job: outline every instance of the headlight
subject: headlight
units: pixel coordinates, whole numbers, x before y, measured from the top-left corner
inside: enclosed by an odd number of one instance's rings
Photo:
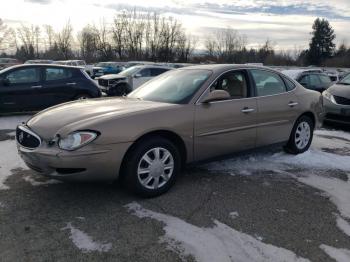
[[[336,103],[336,102],[333,95],[331,94],[330,94],[327,90],[323,92],[322,95],[333,103],[337,104]]]
[[[62,149],[71,151],[77,149],[86,145],[96,139],[98,135],[98,133],[90,131],[80,131],[72,133],[65,137],[60,139],[58,143],[59,147]]]

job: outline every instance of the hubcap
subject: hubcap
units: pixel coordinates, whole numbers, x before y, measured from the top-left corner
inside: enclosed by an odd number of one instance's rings
[[[310,125],[306,122],[301,122],[297,127],[295,135],[295,143],[298,149],[302,150],[303,149],[307,146],[310,140],[311,134],[311,130]]]
[[[148,151],[144,154],[139,162],[138,167],[137,174],[139,182],[147,189],[157,189],[163,187],[169,180],[173,174],[174,168],[174,160],[172,155],[167,149],[159,147],[155,147]]]

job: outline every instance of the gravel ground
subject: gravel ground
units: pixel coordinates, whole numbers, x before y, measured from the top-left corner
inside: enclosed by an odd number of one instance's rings
[[[153,199],[142,199],[128,193],[117,184],[85,184],[61,183],[40,177],[32,171],[6,163],[1,166],[0,172],[11,171],[3,183],[7,188],[0,190],[0,261],[211,261],[264,261],[336,261],[350,261],[350,198],[349,165],[346,161],[350,151],[350,135],[347,130],[329,131],[335,127],[329,127],[316,134],[312,151],[298,158],[286,155],[278,148],[242,154],[232,159],[200,166],[189,166],[179,178],[174,188],[164,195]],[[0,158],[6,157],[5,146],[15,151],[12,129],[6,126],[6,130],[0,130]]]

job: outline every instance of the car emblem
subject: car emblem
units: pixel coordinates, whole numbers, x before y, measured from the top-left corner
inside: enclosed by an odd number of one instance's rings
[[[22,143],[24,138],[24,133],[22,132],[20,132],[18,139],[20,143]]]

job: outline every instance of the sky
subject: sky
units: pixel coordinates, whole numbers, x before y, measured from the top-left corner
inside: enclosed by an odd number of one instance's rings
[[[10,26],[18,26],[22,24],[33,24],[37,25],[48,24],[59,30],[69,19],[76,31],[80,30],[84,25],[93,23],[97,24],[103,19],[108,22],[112,21],[116,13],[126,9],[136,9],[142,11],[155,11],[162,15],[175,17],[181,22],[188,33],[199,39],[199,48],[209,35],[217,30],[229,27],[236,30],[247,37],[248,45],[252,47],[257,47],[261,45],[268,39],[272,42],[277,50],[307,49],[313,22],[318,17],[327,18],[335,30],[337,36],[336,40],[337,44],[344,43],[350,43],[350,0],[334,0],[330,1],[318,0],[272,0],[268,1],[262,0],[208,0],[204,1],[192,0],[130,0],[126,1],[114,0],[13,0],[1,2],[0,17]]]

